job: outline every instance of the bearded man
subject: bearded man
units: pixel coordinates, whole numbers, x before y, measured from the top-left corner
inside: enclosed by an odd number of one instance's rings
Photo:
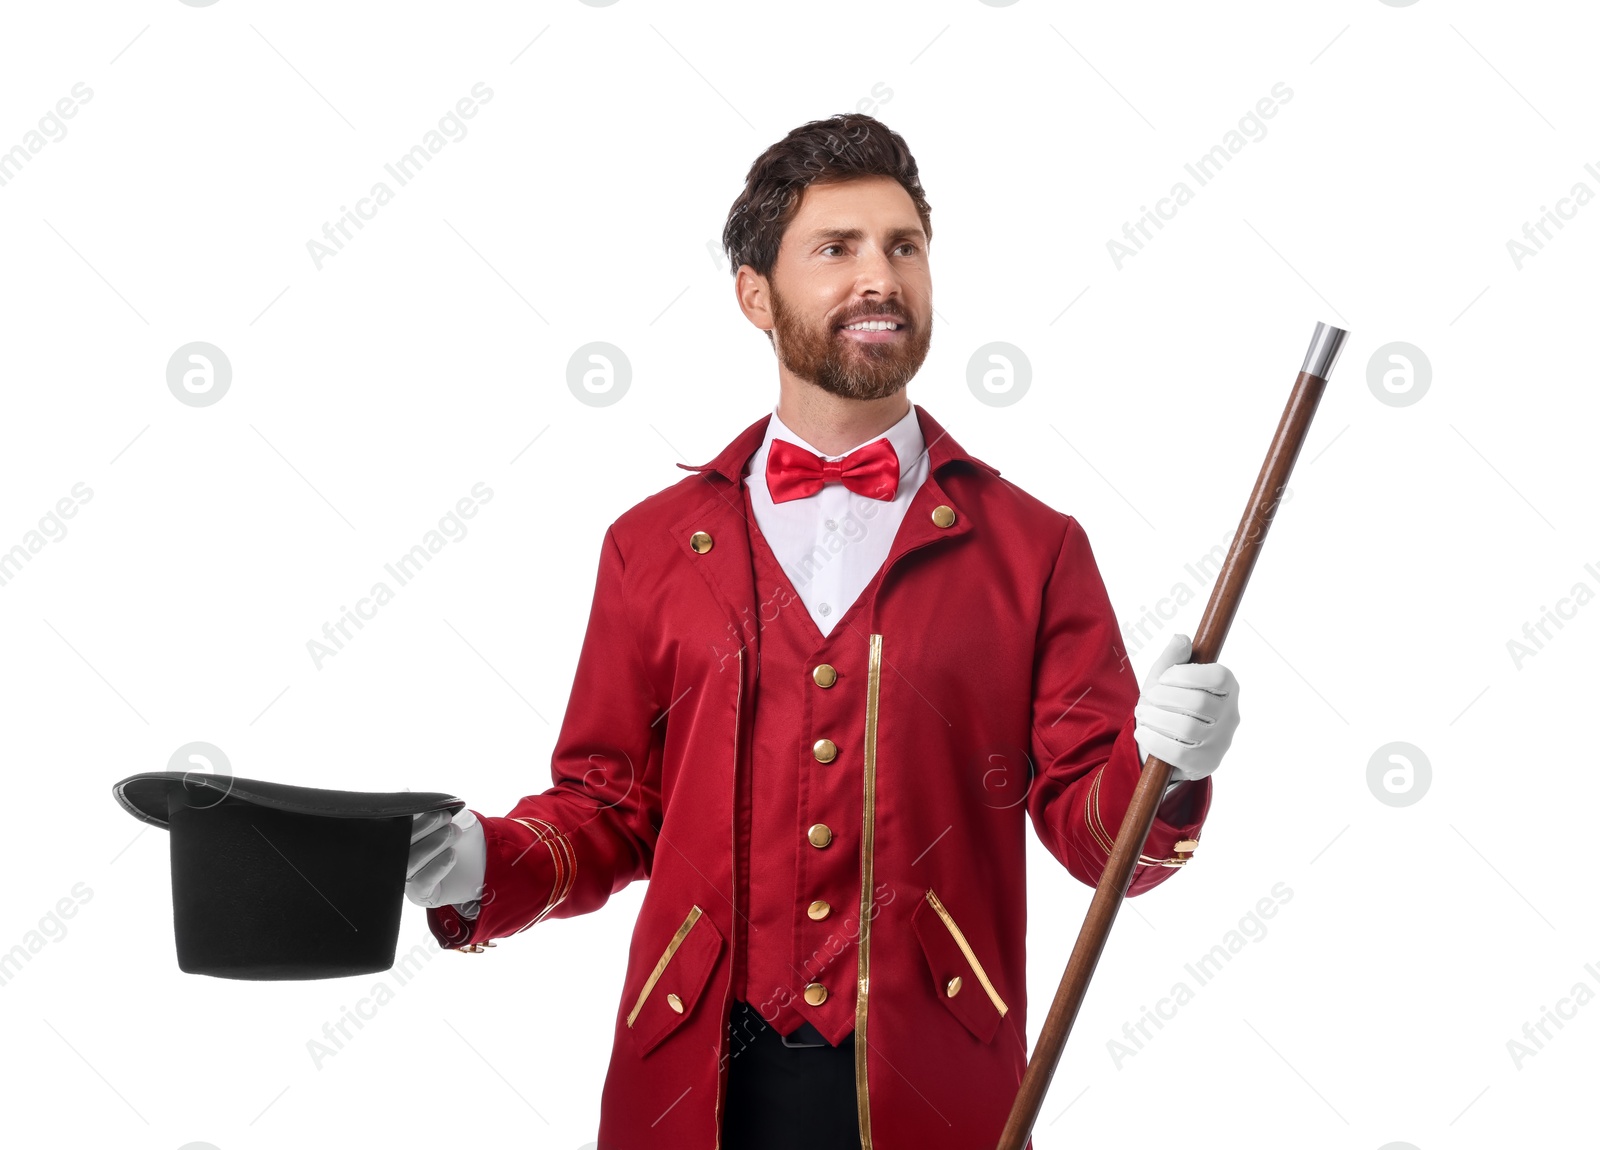
[[[995,1145],[1026,1066],[1026,827],[1082,883],[1096,885],[1148,753],[1174,768],[1128,892],[1136,897],[1171,877],[1195,850],[1211,799],[1211,776],[1238,726],[1237,681],[1221,664],[1189,664],[1189,638],[1175,635],[1139,689],[1084,529],[971,455],[905,391],[926,357],[932,333],[931,213],[906,141],[869,115],[843,115],[797,128],[754,161],[723,232],[739,307],[776,352],[778,402],[707,463],[623,513],[606,530],[585,638],[545,790],[522,798],[507,814],[418,815],[407,886],[441,944],[473,954],[544,919],[593,912],[625,884],[648,877],[614,1014],[614,1042],[600,1110],[600,1150],[917,1150]]]

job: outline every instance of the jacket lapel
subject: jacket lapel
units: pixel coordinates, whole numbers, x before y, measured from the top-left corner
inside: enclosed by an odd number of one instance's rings
[[[751,545],[741,484],[743,469],[764,438],[769,415],[761,418],[741,433],[711,463],[695,466],[678,463],[679,468],[699,473],[703,498],[694,502],[691,511],[667,527],[672,547],[705,581],[726,613],[728,630],[718,636],[715,646],[723,651],[749,645],[752,658],[745,660],[753,667],[759,639],[759,626],[751,559]],[[709,537],[710,548],[701,552],[695,548],[698,535]]]
[[[985,469],[998,476],[1000,471],[967,453],[921,406],[913,405],[917,413],[929,461],[928,476],[913,498],[886,561],[884,576],[903,555],[940,540],[961,536],[973,529],[974,523],[969,508],[962,506],[939,482],[940,476],[965,463]],[[946,526],[940,526],[940,520],[947,518],[941,511],[937,519],[934,512],[947,507],[954,517]]]

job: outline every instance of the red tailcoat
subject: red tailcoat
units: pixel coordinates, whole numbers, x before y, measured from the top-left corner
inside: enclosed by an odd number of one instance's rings
[[[1083,528],[971,457],[919,406],[931,471],[911,502],[882,570],[827,638],[836,684],[820,694],[849,792],[801,815],[831,828],[829,864],[850,882],[848,903],[830,923],[807,923],[808,892],[796,891],[795,918],[828,948],[837,977],[817,1023],[828,1037],[854,1030],[858,1116],[866,1150],[988,1149],[996,1143],[1026,1066],[1025,824],[1079,881],[1096,885],[1140,772],[1132,713],[1139,689]],[[763,843],[745,841],[749,873],[739,873],[739,802],[763,624],[781,610],[806,611],[791,587],[755,588],[740,476],[765,434],[764,416],[703,467],[619,516],[604,537],[586,636],[552,761],[552,787],[483,822],[489,852],[481,914],[468,922],[448,906],[427,912],[440,944],[472,951],[550,917],[586,914],[634,879],[650,879],[633,932],[602,1103],[599,1150],[711,1150],[718,1145],[731,1037],[734,945],[750,883],[761,883]],[[1210,778],[1184,786],[1162,806],[1129,889],[1135,896],[1166,880],[1193,850],[1211,799]],[[796,739],[809,755],[816,732],[796,713]]]

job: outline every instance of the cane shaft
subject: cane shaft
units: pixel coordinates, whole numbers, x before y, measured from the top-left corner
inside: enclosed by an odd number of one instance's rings
[[[997,1150],[1022,1150],[1029,1136],[1121,904],[1170,777],[1172,766],[1153,755],[1147,758],[1054,999],[1000,1139]],[[1307,360],[1308,369],[1299,373],[1192,643],[1192,663],[1216,662],[1303,443],[1346,332],[1319,324]]]
[[[1240,523],[1192,642],[1191,662],[1199,663],[1215,662],[1231,626],[1275,512],[1281,502],[1291,472],[1326,385],[1326,380],[1300,372]]]

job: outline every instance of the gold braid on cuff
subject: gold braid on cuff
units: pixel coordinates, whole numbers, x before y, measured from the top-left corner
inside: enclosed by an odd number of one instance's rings
[[[544,820],[530,816],[512,818],[535,833],[534,843],[529,848],[542,842],[550,852],[555,872],[555,878],[546,903],[532,919],[515,933],[528,929],[544,918],[568,896],[575,878],[577,866],[576,855],[570,840],[552,824]],[[471,943],[454,949],[464,953],[482,953],[485,948],[496,946],[492,940],[484,943]]]
[[[1108,860],[1114,848],[1114,839],[1107,830],[1101,817],[1099,805],[1099,791],[1104,763],[1095,776],[1085,800],[1084,813],[1085,823],[1096,842],[1106,852]],[[1141,853],[1138,857],[1138,866],[1156,865],[1171,867],[1180,867],[1188,864],[1193,851],[1198,847],[1198,839],[1181,839],[1173,844],[1174,855],[1170,858],[1160,859]]]

